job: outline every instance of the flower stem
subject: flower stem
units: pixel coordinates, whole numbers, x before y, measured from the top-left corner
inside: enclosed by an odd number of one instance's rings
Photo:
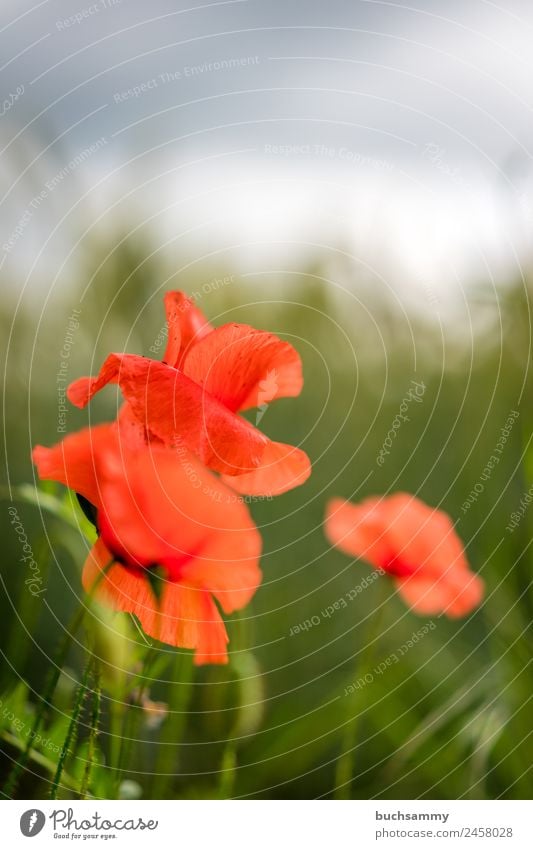
[[[182,742],[186,729],[187,719],[190,709],[190,703],[194,693],[194,679],[196,667],[193,666],[192,659],[187,653],[177,650],[174,659],[174,669],[171,677],[173,682],[168,691],[169,715],[163,727],[158,741],[153,780],[150,790],[152,799],[163,798],[168,791],[169,785],[179,777],[180,773],[182,753]]]
[[[22,773],[29,759],[33,741],[38,733],[45,716],[47,708],[51,706],[51,701],[76,632],[82,623],[97,587],[111,566],[112,560],[100,573],[93,585],[87,599],[87,603],[81,605],[74,615],[66,629],[62,639],[59,644],[52,670],[50,672],[43,696],[36,712],[33,724],[28,734],[28,739],[25,747],[18,760],[11,769],[3,786],[3,793],[8,798],[12,798],[17,788]]]
[[[218,797],[222,799],[229,799],[233,797],[237,777],[238,759],[238,747],[237,740],[238,734],[239,718],[242,708],[242,683],[236,666],[232,662],[232,668],[239,678],[238,686],[239,700],[236,707],[237,715],[232,727],[228,733],[228,738],[222,754],[218,782]],[[250,633],[249,618],[239,611],[234,615],[235,631],[233,642],[233,650],[236,654],[245,651],[251,642]]]
[[[100,720],[101,702],[101,680],[100,670],[95,660],[94,667],[94,684],[90,723],[90,729],[87,753],[87,757],[80,789],[80,799],[86,799],[89,791],[93,763],[95,758],[96,748],[96,742]]]
[[[125,713],[122,704],[117,712],[116,718],[124,716],[124,724],[123,731],[120,736],[120,744],[117,755],[116,772],[115,778],[117,787],[117,795],[122,780],[130,759],[130,755],[135,729],[135,718],[136,714],[142,714],[142,699],[148,684],[147,679],[157,655],[154,648],[150,647],[147,652],[144,659],[142,669],[138,697],[139,706],[135,707],[132,705]]]
[[[234,792],[236,778],[237,758],[236,744],[231,740],[227,745],[224,751],[220,768],[220,775],[218,789],[218,794],[221,799],[231,799]]]
[[[75,742],[77,734],[77,726],[87,692],[87,684],[92,663],[91,657],[86,664],[80,683],[77,689],[72,714],[62,748],[59,757],[56,772],[52,784],[50,794],[50,798],[54,800],[57,798],[61,777],[66,759],[71,752],[71,748]]]
[[[22,772],[28,761],[33,742],[43,722],[47,708],[51,705],[51,701],[69,651],[73,638],[83,619],[86,608],[81,606],[71,621],[59,645],[55,660],[47,682],[43,696],[36,712],[33,724],[29,732],[26,746],[17,762],[13,766],[6,780],[3,791],[8,798],[12,798],[17,787]]]
[[[341,747],[341,753],[336,763],[334,793],[335,799],[350,799],[357,734],[366,699],[364,698],[365,686],[360,690],[360,699],[357,710],[346,724]],[[354,680],[356,675],[363,677],[371,668],[375,656],[384,610],[386,605],[384,594],[387,588],[387,581],[383,579],[378,601],[377,611],[368,623],[367,636],[364,645],[369,647],[360,661],[356,659],[354,671]]]

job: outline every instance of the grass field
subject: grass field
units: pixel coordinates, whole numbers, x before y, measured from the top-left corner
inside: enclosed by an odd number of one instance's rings
[[[312,458],[313,474],[304,486],[272,500],[255,500],[249,506],[264,538],[263,582],[251,604],[229,620],[231,659],[227,667],[193,668],[191,653],[162,645],[150,647],[129,617],[102,610],[91,616],[69,650],[51,706],[16,791],[19,798],[41,798],[49,793],[91,646],[102,659],[98,736],[91,735],[95,684],[89,676],[76,739],[71,739],[58,792],[60,798],[77,797],[89,757],[93,762],[90,792],[100,798],[326,798],[334,792],[335,765],[349,718],[358,715],[350,793],[354,798],[527,798],[531,793],[532,506],[519,507],[533,484],[533,427],[529,303],[524,282],[508,283],[496,293],[488,285],[473,287],[453,318],[435,298],[408,306],[346,268],[341,281],[331,281],[319,262],[303,271],[245,276],[229,268],[198,267],[173,275],[163,286],[198,293],[197,303],[216,325],[230,320],[265,328],[290,340],[304,359],[305,389],[298,399],[283,399],[267,408],[260,426],[272,438],[302,446]],[[71,311],[79,309],[79,327],[71,333],[68,379],[95,372],[108,352],[126,350],[158,357],[158,335],[164,325],[161,282],[169,276],[155,260],[143,261],[150,247],[127,244],[107,256],[103,246],[87,257],[85,271],[70,289],[48,293],[16,308],[7,288],[1,319],[7,380],[4,382],[4,498],[0,512],[3,553],[0,602],[3,658],[0,686],[2,780],[20,753],[40,704],[57,646],[82,597],[80,574],[91,532],[64,488],[39,483],[37,493],[30,453],[34,444],[58,441],[58,382],[56,381]],[[322,531],[325,504],[331,496],[352,499],[404,490],[451,514],[473,570],[482,575],[487,588],[483,604],[467,620],[417,616],[397,596],[386,577],[360,587],[373,568],[330,548]],[[68,408],[65,423],[69,433],[88,421],[111,420],[118,396],[110,387],[93,401],[89,412]],[[377,462],[400,406],[414,384],[424,387],[419,401],[408,401],[408,421],[402,422]],[[29,593],[23,546],[26,539],[38,568],[42,593]],[[371,681],[345,696],[365,668],[362,655],[374,642]],[[162,714],[133,704],[136,692],[150,693],[150,700],[167,704]],[[506,430],[497,461],[487,466]],[[347,606],[335,604],[355,589]]]

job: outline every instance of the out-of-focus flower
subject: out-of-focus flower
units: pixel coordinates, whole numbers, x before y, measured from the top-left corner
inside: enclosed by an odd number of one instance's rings
[[[157,445],[138,445],[133,449],[124,441],[120,424],[114,423],[83,430],[67,437],[53,448],[35,447],[33,457],[41,478],[60,481],[73,489],[94,505],[99,536],[86,561],[82,579],[87,592],[94,588],[96,599],[115,609],[135,614],[147,634],[171,645],[195,649],[195,663],[227,663],[227,633],[214,599],[227,614],[247,604],[260,582],[259,560],[261,549],[261,538],[244,503],[220,480],[191,455],[184,457]]]
[[[232,323],[213,329],[193,302],[181,292],[168,292],[165,297],[168,332],[168,340],[163,362],[129,354],[109,354],[96,378],[79,378],[68,388],[68,398],[78,407],[85,407],[92,397],[108,383],[118,383],[127,403],[121,414],[124,426],[134,440],[159,441],[168,447],[189,450],[209,468],[220,473],[235,491],[251,495],[277,495],[306,482],[311,469],[307,455],[296,447],[272,441],[237,413],[271,402],[277,398],[298,396],[303,386],[301,361],[296,349],[273,334],[242,324]]]
[[[157,730],[168,716],[168,705],[161,701],[153,701],[147,696],[142,697],[142,707],[145,714],[145,720],[147,728],[151,730]]]
[[[442,511],[432,508],[410,494],[398,493],[384,498],[371,497],[356,505],[343,499],[332,499],[328,504],[325,523],[326,534],[331,543],[349,555],[362,558],[389,574],[393,579],[404,601],[418,613],[427,615],[444,613],[450,617],[461,617],[472,611],[481,601],[483,594],[483,580],[470,570],[462,544],[449,517]]]
[[[136,688],[131,694],[131,699],[133,703],[142,707],[145,719],[146,727],[151,730],[155,730],[159,728],[168,716],[168,704],[161,701],[155,701],[150,698],[150,693],[141,688]]]

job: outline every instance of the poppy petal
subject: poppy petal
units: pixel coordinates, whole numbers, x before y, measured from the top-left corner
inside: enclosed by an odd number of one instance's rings
[[[93,592],[98,600],[116,610],[132,613],[138,618],[145,633],[157,640],[171,645],[195,650],[195,663],[226,663],[228,639],[224,624],[214,602],[206,591],[183,587],[170,581],[165,583],[159,608],[147,579],[142,573],[128,569],[117,563],[113,564],[102,579],[101,572],[110,561],[110,553],[100,538],[91,551],[84,566],[82,579],[84,588],[90,593],[99,577],[99,583]]]
[[[450,567],[448,571],[439,576],[417,573],[406,579],[397,580],[398,591],[406,603],[418,613],[422,615],[430,615],[443,613],[452,618],[457,618],[465,616],[478,606],[483,596],[484,584],[481,578],[468,570],[458,570]],[[423,572],[422,567],[419,572]]]
[[[387,540],[383,523],[380,516],[380,509],[381,501],[377,498],[369,498],[358,504],[353,504],[349,501],[339,498],[329,500],[326,513],[325,531],[330,543],[352,557],[363,558],[374,566],[382,568],[394,555]]]
[[[266,446],[260,464],[251,472],[235,476],[223,476],[223,480],[236,491],[247,495],[276,496],[300,486],[309,478],[311,471],[311,463],[305,452],[293,446],[269,441]]]
[[[398,558],[414,565],[422,565],[436,574],[448,570],[451,565],[463,569],[469,569],[463,546],[448,515],[442,511],[431,507],[408,493],[398,493],[383,500],[383,520],[387,529],[387,538],[391,546],[397,553]]]
[[[184,564],[181,569],[181,582],[202,587],[216,597],[225,613],[231,613],[243,607],[250,601],[261,581],[261,571],[259,567],[259,561],[262,545],[262,538],[251,518],[248,509],[240,497],[220,480],[212,476],[209,490],[203,489],[203,498],[212,500],[212,507],[207,509],[213,523],[214,519],[221,530],[207,534],[195,559]],[[205,514],[205,503],[202,508]]]
[[[195,305],[193,300],[180,291],[165,292],[164,300],[167,322],[168,339],[163,362],[173,367],[179,368],[182,356],[194,344],[209,332],[212,328],[203,314]]]
[[[303,385],[302,366],[299,354],[291,345],[269,332],[258,330],[246,324],[226,324],[210,332],[194,345],[184,358],[183,370],[186,375],[199,384],[211,395],[234,412],[260,406],[282,397],[294,397],[300,394]]]
[[[69,387],[69,399],[78,406],[85,406],[95,393],[111,380],[117,381],[134,415],[143,426],[170,447],[182,446],[196,454],[206,466],[219,472],[231,475],[252,471],[260,462],[268,440],[261,432],[217,401],[181,372],[164,364],[140,356],[112,354],[108,357],[97,378],[82,378]]]
[[[239,497],[192,456],[181,457],[159,448],[127,458],[124,464],[113,454],[105,458],[101,465],[103,507],[100,514],[100,525],[102,536],[112,550],[124,560],[139,567],[146,567],[155,563],[164,566],[169,578],[186,586],[205,590],[216,595],[225,611],[230,612],[245,605],[251,598],[260,582],[259,558],[261,553],[262,540],[246,506]]]
[[[130,449],[140,449],[145,447],[148,441],[146,430],[144,426],[136,416],[128,402],[124,402],[121,407],[117,419],[117,423],[119,431],[120,442]]]
[[[394,580],[405,602],[417,612],[423,614],[443,613],[452,618],[467,615],[481,602],[484,590],[483,580],[470,570],[462,543],[449,516],[441,511],[431,507],[408,493],[398,493],[381,499],[371,498],[356,506],[337,498],[330,503],[326,520],[326,533],[333,544],[350,554],[363,557],[388,572]]]
[[[97,377],[83,377],[78,379],[70,384],[67,390],[67,396],[73,405],[82,408],[86,406],[95,394],[110,382],[116,383],[119,372],[124,355],[112,353],[108,356],[104,362]]]
[[[32,456],[40,478],[44,480],[53,480],[61,483],[83,496],[97,507],[100,503],[100,491],[96,476],[96,459],[103,447],[115,442],[117,438],[116,430],[113,424],[103,424],[90,428],[86,428],[68,436],[63,440],[50,448],[38,445],[33,449]]]
[[[128,366],[120,369],[119,382],[124,395],[139,420],[168,446],[181,446],[193,452],[206,466],[219,472],[231,475],[247,472],[255,468],[260,462],[268,440],[262,433],[243,419],[230,411],[182,373],[163,364],[142,358],[128,356]]]

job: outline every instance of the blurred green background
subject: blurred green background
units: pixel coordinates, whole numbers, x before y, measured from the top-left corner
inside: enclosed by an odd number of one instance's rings
[[[5,288],[0,319],[5,370],[3,456],[1,640],[4,657],[0,681],[2,776],[21,747],[14,717],[31,719],[56,645],[81,596],[80,574],[88,543],[77,529],[19,487],[34,482],[31,447],[58,441],[57,375],[70,312],[81,309],[69,360],[69,380],[96,371],[108,352],[125,350],[148,355],[164,325],[162,292],[172,287],[200,293],[197,303],[215,325],[234,320],[276,332],[296,346],[304,360],[305,388],[300,398],[281,400],[267,409],[260,426],[272,438],[303,446],[313,461],[313,476],[303,487],[270,501],[255,501],[249,505],[264,537],[263,582],[250,606],[229,621],[231,660],[229,667],[193,669],[190,653],[161,646],[142,670],[143,638],[123,615],[96,624],[106,665],[94,795],[157,798],[240,796],[263,798],[311,798],[331,795],[343,731],[350,717],[360,712],[351,794],[357,798],[527,798],[532,793],[531,591],[533,506],[511,534],[505,528],[533,481],[529,443],[533,424],[529,300],[525,281],[510,281],[497,292],[482,283],[471,288],[457,312],[432,292],[425,303],[403,303],[401,297],[362,280],[339,249],[342,269],[333,281],[319,255],[302,271],[256,274],[200,262],[174,273],[140,240],[116,240],[87,249],[79,278],[65,289],[33,294],[31,309]],[[344,688],[359,676],[359,654],[373,629],[379,633],[373,665],[394,654],[428,619],[407,611],[386,579],[374,583],[330,617],[321,612],[360,583],[372,569],[329,548],[321,529],[327,499],[338,495],[353,499],[405,489],[450,513],[466,546],[470,564],[487,582],[483,606],[464,622],[435,618],[436,627],[363,691],[344,697]],[[51,776],[50,741],[62,741],[84,660],[83,633],[71,653],[46,725],[48,745],[32,760],[19,789],[20,799],[45,796]],[[10,522],[9,486],[14,487],[14,504],[42,571],[46,592],[34,599],[28,591],[20,544]],[[67,430],[114,417],[117,393],[110,387],[85,411],[68,409]],[[422,403],[412,404],[382,467],[375,460],[413,379],[426,385]],[[461,507],[480,479],[512,410],[519,412],[500,459],[469,510]],[[113,787],[106,772],[117,732],[131,741],[120,790]],[[142,676],[152,699],[168,704],[168,713],[159,724],[130,703]],[[66,783],[80,773],[88,738],[82,727],[75,754],[66,761]],[[291,628],[313,617],[320,622],[291,636]],[[60,487],[45,487],[49,494],[64,498]]]

